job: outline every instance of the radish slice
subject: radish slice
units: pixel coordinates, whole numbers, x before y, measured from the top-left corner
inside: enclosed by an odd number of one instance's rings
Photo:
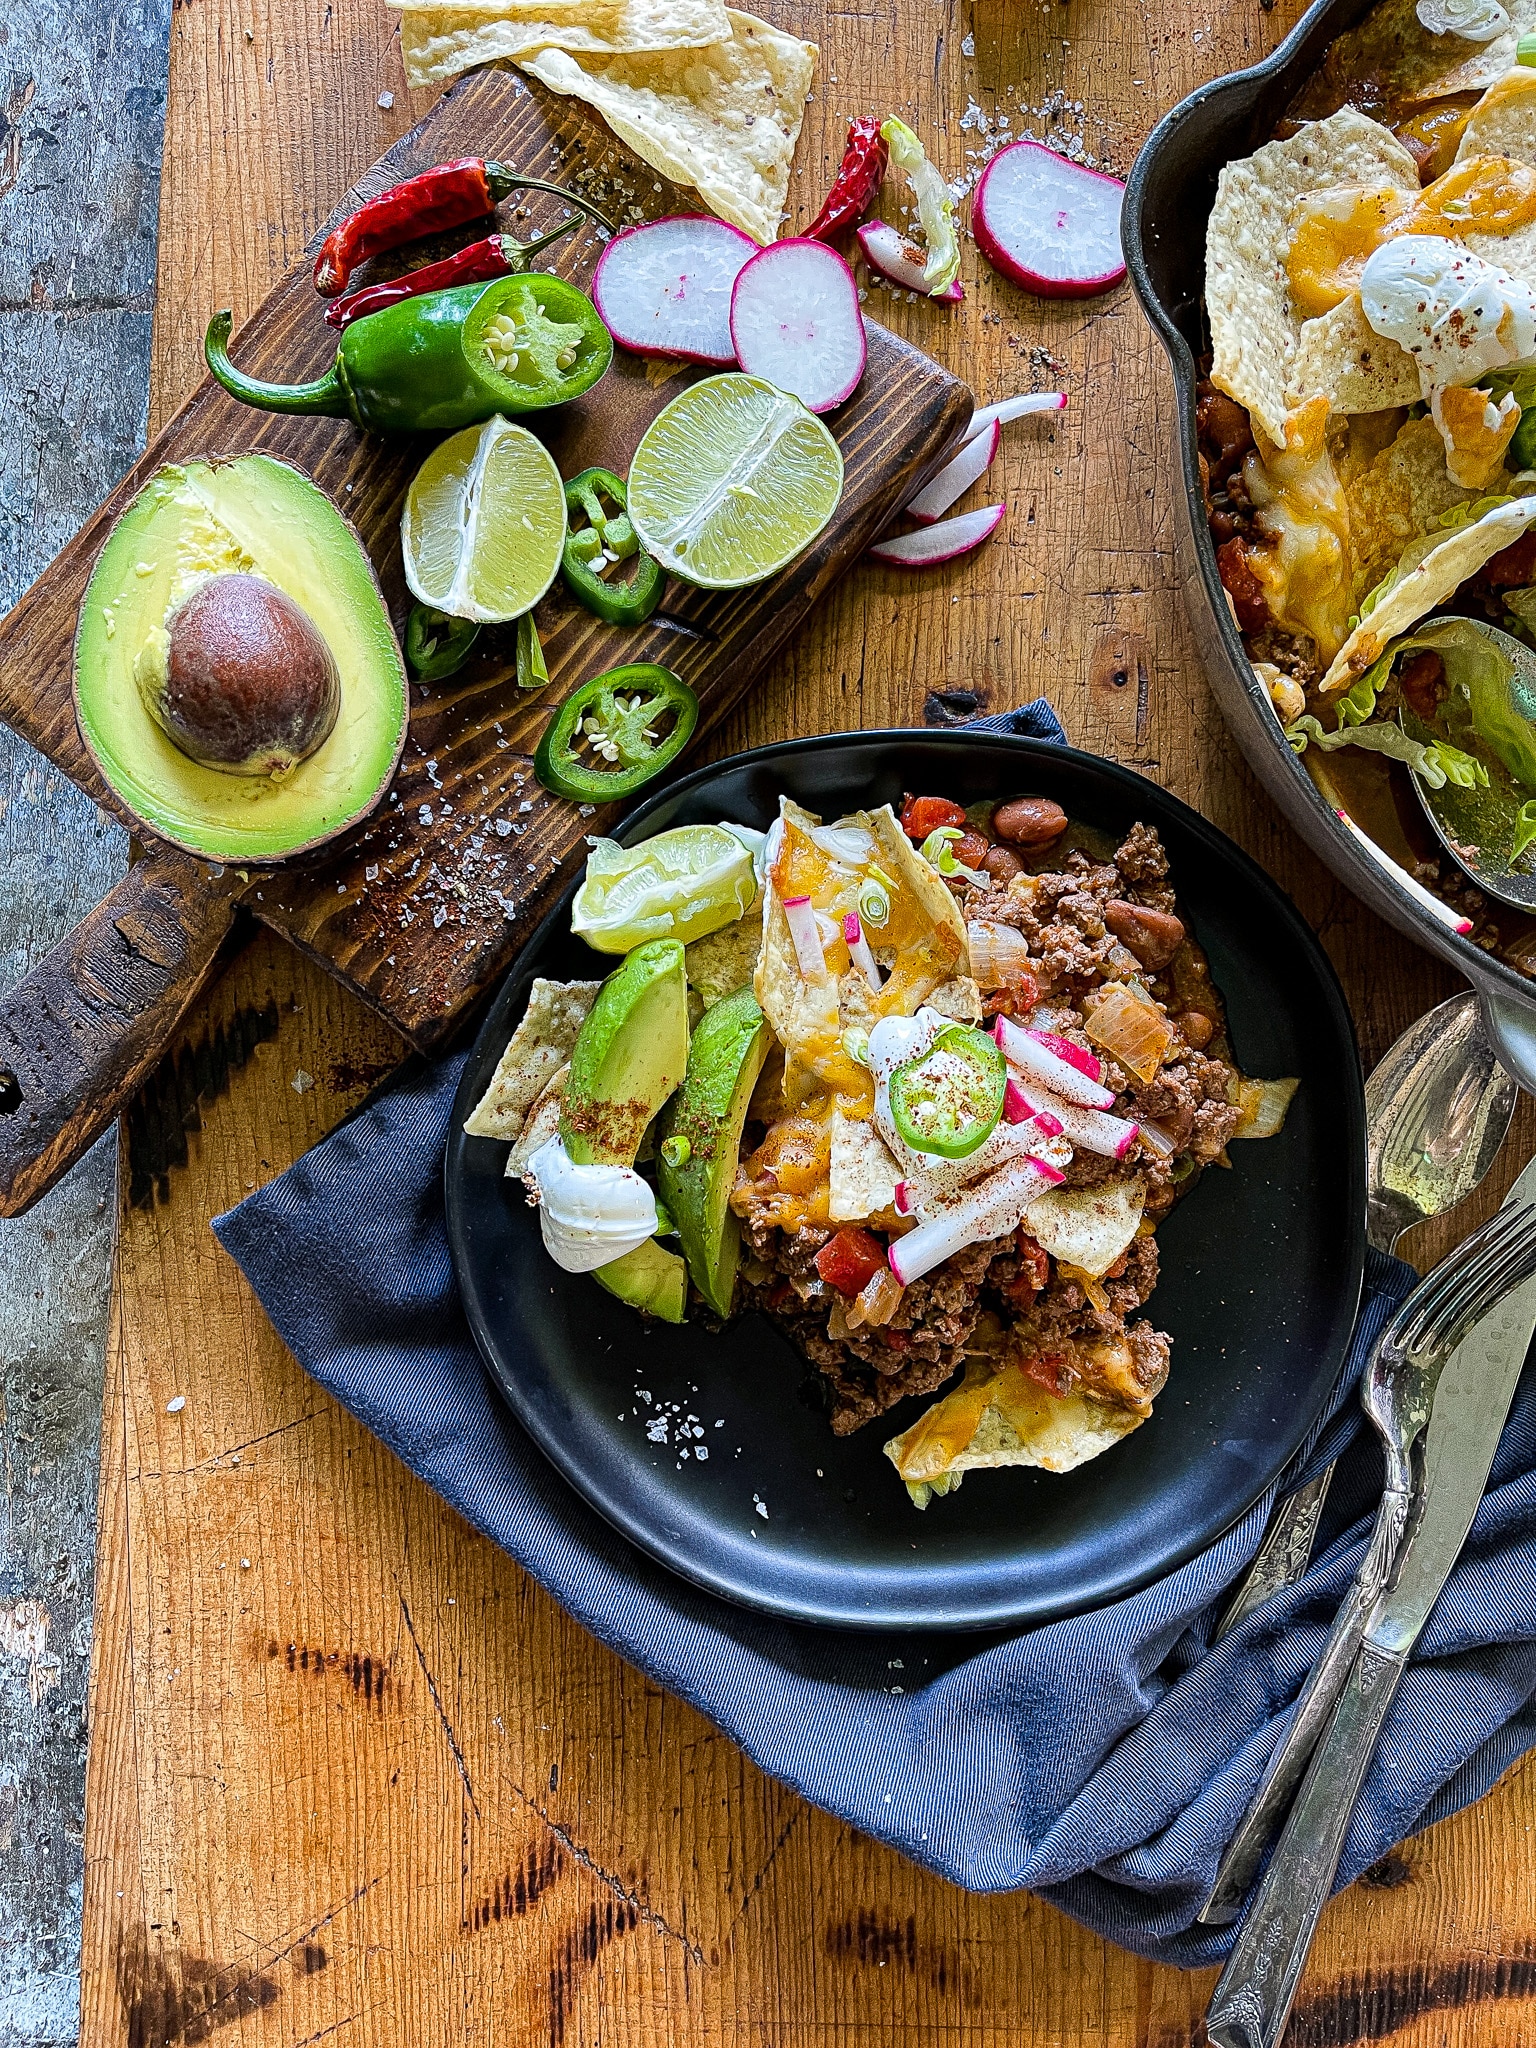
[[[1049,1048],[1037,1034],[1021,1028],[1002,1015],[995,1018],[993,1035],[1008,1062],[1024,1075],[1066,1101],[1102,1111],[1112,1109],[1115,1098],[1112,1093]]]
[[[892,282],[942,303],[956,303],[963,299],[964,293],[958,278],[938,294],[929,294],[924,279],[926,252],[890,225],[878,220],[864,224],[857,231],[857,237],[864,255],[871,267]]]
[[[1102,1061],[1092,1052],[1057,1034],[1030,1028],[1029,1035],[1051,1052],[1097,1084],[1102,1083],[1103,1073]]]
[[[878,993],[882,986],[879,966],[862,928],[858,913],[847,913],[843,919],[843,935],[853,962],[863,974],[872,991]]]
[[[847,400],[863,376],[867,350],[854,273],[839,253],[823,242],[797,236],[771,244],[748,259],[736,279],[730,303],[730,331],[740,369],[800,399],[812,412],[823,413]]]
[[[822,983],[827,977],[825,956],[816,912],[809,897],[801,896],[782,902],[801,973],[808,982]]]
[[[930,567],[948,561],[973,549],[995,530],[1006,512],[1006,501],[936,524],[920,527],[917,531],[877,541],[867,551],[870,556],[883,562],[906,567]]]
[[[1005,425],[1022,416],[1064,410],[1067,404],[1067,395],[1063,393],[1028,393],[974,411],[965,436],[968,443],[994,424]]]
[[[740,271],[759,245],[740,230],[708,216],[673,216],[622,231],[607,244],[596,266],[591,287],[593,302],[616,342],[631,352],[726,365],[736,360],[730,332],[730,294]]]
[[[1016,1229],[1030,1203],[1049,1188],[1062,1184],[1062,1171],[1042,1160],[1026,1157],[1000,1171],[916,1229],[891,1243],[888,1254],[890,1269],[905,1287],[968,1245]]]
[[[1001,438],[1001,428],[995,421],[990,432],[967,440],[959,454],[943,467],[903,509],[912,517],[930,525],[951,507],[985,472],[994,458]]]
[[[1040,1089],[1037,1083],[1030,1082],[1029,1093],[1019,1090],[1021,1101],[1033,1109],[1036,1126],[1042,1130],[1054,1124],[1059,1135],[1078,1148],[1108,1158],[1123,1159],[1140,1134],[1140,1125],[1116,1116],[1067,1101]]]
[[[978,184],[972,214],[973,237],[985,257],[1001,273],[1030,292],[1049,297],[1083,297],[1105,291],[1125,277],[1119,223],[1125,188],[1120,180],[1073,163],[1038,142],[1018,141],[1001,150],[988,164]]]

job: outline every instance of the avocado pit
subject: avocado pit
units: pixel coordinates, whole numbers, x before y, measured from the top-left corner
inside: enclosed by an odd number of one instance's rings
[[[229,774],[281,778],[319,748],[335,727],[341,699],[340,676],[332,650],[306,611],[290,595],[262,577],[239,571],[213,575],[180,603],[168,618],[164,677],[150,698],[150,710],[175,746],[197,763]]]

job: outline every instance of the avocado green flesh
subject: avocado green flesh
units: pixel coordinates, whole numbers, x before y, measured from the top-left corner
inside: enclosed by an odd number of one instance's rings
[[[250,454],[219,462],[196,461],[160,470],[120,518],[104,545],[83,600],[75,650],[76,710],[83,738],[113,791],[150,832],[197,853],[233,864],[277,860],[333,835],[371,810],[393,774],[405,727],[409,698],[403,662],[369,562],[356,535],[326,494],[298,471],[269,457]],[[323,636],[337,664],[342,694],[336,725],[321,746],[280,780],[224,773],[202,766],[180,751],[151,716],[144,698],[164,672],[167,618],[208,577],[235,570],[262,576],[296,600]]]
[[[619,1300],[669,1323],[684,1322],[688,1271],[682,1258],[651,1238],[625,1256],[593,1271],[593,1277]]]
[[[561,1111],[560,1134],[570,1159],[577,1164],[632,1165],[648,1124],[682,1080],[688,1061],[687,989],[683,946],[677,941],[664,938],[635,948],[603,985],[573,1049]]]
[[[675,1222],[693,1282],[716,1314],[729,1316],[740,1253],[740,1228],[729,1207],[747,1109],[770,1044],[771,1033],[750,987],[711,1006],[693,1033],[686,1075],[667,1117],[667,1136],[687,1139],[688,1157],[680,1167],[669,1166],[663,1153],[657,1170],[661,1192]]]

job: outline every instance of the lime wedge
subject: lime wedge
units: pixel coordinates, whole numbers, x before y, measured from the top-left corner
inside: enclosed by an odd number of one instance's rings
[[[678,395],[653,421],[636,450],[628,477],[629,517],[642,544],[674,576],[704,588],[735,588],[768,578],[792,560],[825,528],[840,500],[844,473],[842,456],[829,430],[795,398],[760,380],[736,372],[704,379]]]
[[[447,438],[426,458],[408,490],[401,528],[405,577],[415,597],[449,615],[485,623],[508,620],[526,613],[548,590],[558,570],[566,531],[564,488],[557,466],[541,442],[525,428],[498,416]]]
[[[584,880],[572,907],[572,930],[596,950],[621,954],[650,939],[673,938],[686,943],[720,929],[741,917],[756,897],[758,885],[750,849],[721,825],[694,825],[667,831],[628,849],[603,838],[593,842]]]

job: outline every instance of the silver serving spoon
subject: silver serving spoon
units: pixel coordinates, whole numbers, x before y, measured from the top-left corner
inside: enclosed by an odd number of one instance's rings
[[[1536,790],[1509,774],[1502,750],[1481,734],[1468,747],[1490,770],[1490,786],[1466,790],[1450,783],[1432,790],[1416,772],[1409,776],[1426,820],[1457,867],[1488,896],[1515,909],[1536,912],[1536,842],[1517,855],[1514,851],[1522,807],[1536,796]],[[1536,766],[1536,653],[1506,632],[1481,620],[1433,619],[1415,631],[1415,640],[1433,637],[1435,630],[1452,627],[1481,636],[1504,658],[1499,674],[1488,671],[1487,687],[1496,691],[1499,711],[1513,734],[1529,728],[1530,766]],[[1454,708],[1446,730],[1457,741],[1456,723],[1465,723],[1465,697],[1458,706],[1454,663],[1447,662]],[[1410,737],[1427,741],[1436,734],[1405,707],[1398,720]],[[1462,737],[1474,740],[1469,728]]]
[[[1509,1128],[1518,1089],[1498,1062],[1480,1021],[1477,996],[1470,989],[1418,1018],[1391,1046],[1366,1081],[1367,1141],[1367,1239],[1374,1248],[1389,1253],[1409,1227],[1454,1208],[1476,1188],[1489,1169]],[[1264,1542],[1218,1626],[1213,1642],[1236,1626],[1271,1593],[1296,1582],[1306,1571],[1333,1470],[1332,1466],[1277,1503]]]

